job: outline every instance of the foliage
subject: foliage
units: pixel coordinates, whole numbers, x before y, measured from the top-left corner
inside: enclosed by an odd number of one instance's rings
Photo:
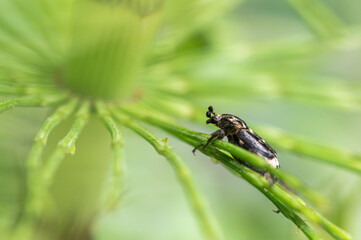
[[[8,238],[27,239],[31,236],[47,239],[87,239],[99,215],[116,209],[124,192],[126,170],[123,151],[124,141],[121,126],[128,128],[146,140],[172,167],[203,233],[205,239],[221,239],[228,236],[214,217],[195,181],[193,175],[181,158],[167,141],[144,127],[144,123],[163,130],[183,142],[193,146],[205,143],[210,136],[181,125],[204,122],[205,102],[243,102],[278,99],[283,102],[324,107],[337,111],[356,112],[360,109],[360,84],[355,81],[340,79],[311,71],[315,63],[314,59],[336,51],[352,51],[359,48],[360,35],[345,23],[324,3],[304,0],[286,1],[310,31],[295,37],[268,42],[245,40],[238,36],[237,11],[232,9],[243,9],[239,2],[231,0],[221,1],[179,1],[137,0],[129,1],[59,0],[53,1],[5,0],[0,2],[0,92],[1,96],[0,111],[4,115],[22,107],[54,108],[36,135],[26,162],[26,188],[20,191],[27,196],[22,198],[19,214],[12,209],[6,212],[7,220],[2,225],[7,226],[15,220],[15,227],[2,233]],[[272,169],[263,159],[225,141],[216,140],[201,152],[218,161],[235,175],[244,179],[268,199],[310,239],[321,239],[325,236],[320,227],[335,239],[351,239],[350,235],[318,212],[332,201],[285,170]],[[278,149],[320,161],[361,175],[361,155],[341,146],[334,147],[327,143],[320,143],[310,137],[299,137],[284,130],[255,124],[255,129]],[[84,133],[103,130],[102,126],[109,132],[112,157],[109,187],[102,186],[109,180],[106,174],[98,173],[97,178],[89,177],[79,183],[92,198],[91,202],[77,200],[73,191],[64,192],[60,186],[79,179],[68,177],[65,170],[86,171],[76,161],[77,157],[100,165],[99,172],[105,172],[108,162],[98,155],[102,148],[99,139],[99,146],[87,149],[87,157],[77,153],[75,148]],[[279,178],[281,183],[269,184],[263,177],[234,160],[234,155],[253,166],[266,169]],[[66,126],[66,122],[72,122],[65,133],[55,133],[59,126]],[[55,138],[56,146],[47,143],[50,136]],[[94,119],[100,120],[103,125],[93,125]],[[5,210],[10,203],[0,203]],[[65,195],[66,201],[58,197]]]

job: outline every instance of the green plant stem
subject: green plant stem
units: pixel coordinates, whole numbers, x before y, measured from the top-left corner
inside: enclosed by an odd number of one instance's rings
[[[5,84],[1,84],[0,87],[0,94],[5,95],[5,94],[8,95],[15,95],[22,94],[23,90],[19,87],[17,87],[9,86]]]
[[[55,126],[56,126],[70,115],[74,110],[79,100],[74,99],[59,107],[55,111],[52,115],[47,118],[39,131],[36,136],[32,147],[30,151],[29,156],[27,161],[28,175],[28,189],[29,193],[27,207],[26,211],[29,212],[36,211],[40,207],[33,195],[37,195],[40,178],[40,174],[41,156],[47,142],[48,137]]]
[[[254,179],[261,186],[268,190],[288,207],[296,211],[301,213],[313,222],[318,224],[337,239],[352,239],[349,235],[341,229],[327,220],[311,209],[307,207],[304,201],[298,197],[288,192],[277,184],[273,184],[270,188],[267,181],[263,178]],[[125,111],[133,117],[143,120],[163,129],[181,139],[185,141],[189,138],[193,141],[196,141],[198,146],[199,143],[204,144],[209,137],[209,135],[198,133],[183,127],[177,125],[152,115],[142,115],[140,110],[136,110],[133,106],[132,110],[123,107],[122,110]],[[244,150],[231,144],[219,140],[215,140],[213,146],[209,145],[206,149],[216,147],[222,150],[224,150],[239,158],[248,162],[254,166],[262,167],[255,161],[255,164],[247,154],[242,153]],[[290,185],[295,183],[285,173],[279,174],[281,171],[271,172],[279,177],[286,183]],[[236,160],[230,158],[228,159],[238,163],[234,168],[238,173],[244,171],[244,169],[238,167],[243,165],[239,164]],[[258,181],[261,179],[261,182]]]
[[[332,146],[322,144],[314,142],[308,139],[296,136],[292,134],[287,133],[277,128],[263,126],[255,128],[264,133],[268,136],[267,141],[285,150],[289,151],[293,153],[297,153],[301,154],[305,156],[311,157],[329,164],[332,164],[357,173],[361,175],[361,155]]]
[[[277,146],[292,153],[297,153],[322,161],[326,163],[335,165],[354,172],[361,174],[361,154],[353,152],[336,147],[314,142],[306,138],[303,138],[283,131],[277,128],[266,126],[258,126],[252,127],[257,132],[261,132],[267,137],[267,141],[272,145]],[[293,188],[303,189],[303,194],[311,200],[320,206],[327,204],[327,201],[316,192],[311,189],[306,188],[298,181],[291,176],[287,181],[288,185]],[[197,114],[187,119],[204,119]],[[171,129],[174,127],[168,124],[162,127],[164,128]],[[283,174],[282,170],[279,174],[273,173],[278,176],[285,181],[287,180],[281,178]],[[153,121],[154,116],[147,118],[149,121]],[[154,106],[150,105],[154,112],[156,111]],[[270,172],[275,169],[269,169]],[[165,111],[169,111],[166,108]],[[136,114],[134,111],[132,114]],[[172,112],[168,113],[172,115]]]
[[[309,239],[320,239],[299,216],[289,208],[293,209],[303,214],[315,223],[317,223],[336,239],[352,239],[349,235],[341,229],[336,226],[328,220],[316,212],[307,208],[301,201],[298,205],[289,201],[290,197],[285,194],[284,190],[280,188],[276,189],[277,185],[266,189],[265,187],[268,183],[256,173],[248,168],[240,164],[236,161],[223,153],[213,148],[212,150],[200,150],[210,157],[214,157],[219,160],[228,168],[237,174],[240,175],[251,184],[259,190],[270,200],[275,204],[285,217],[289,218],[292,221],[302,230]],[[194,146],[198,145],[197,141],[185,138],[184,140]],[[291,201],[296,200],[291,198]]]
[[[155,98],[148,102],[146,103],[156,109],[163,109],[168,112],[172,115],[178,117],[195,120],[194,119],[194,117],[198,111],[197,110],[191,102],[189,102],[189,99],[184,99],[179,97],[166,95],[167,94],[157,94]]]
[[[265,169],[270,172],[277,177],[283,182],[293,189],[302,194],[309,199],[318,206],[323,206],[328,204],[327,200],[317,192],[305,186],[300,180],[293,176],[287,173],[280,169],[273,168],[266,163],[263,158],[261,158],[247,151],[227,142],[222,141],[218,140],[211,141],[215,147],[216,146],[249,163],[253,166],[260,168]],[[207,134],[202,134],[186,128],[180,126],[172,121],[172,119],[161,117],[161,114],[153,114],[149,112],[145,112],[140,109],[130,108],[132,109],[123,107],[122,110],[135,117],[142,120],[161,128],[166,131],[181,137],[186,135],[195,139],[202,144],[206,143],[210,136]]]
[[[125,165],[123,158],[124,154],[123,153],[123,148],[124,142],[122,136],[118,127],[114,119],[110,116],[109,112],[106,108],[101,102],[97,102],[96,107],[97,115],[98,115],[109,132],[111,136],[112,142],[112,149],[113,153],[111,183],[108,193],[106,195],[106,204],[108,209],[114,209],[117,205],[120,199],[123,188],[124,183],[124,179]]]
[[[306,156],[331,164],[342,167],[345,169],[361,174],[361,154],[353,152],[333,146],[331,146],[315,142],[306,138],[297,136],[283,131],[277,128],[257,125],[258,126],[253,128],[258,132],[262,132],[267,137],[267,141],[273,145],[277,146],[287,151],[294,153],[299,153]],[[202,119],[198,114],[187,119]],[[323,203],[320,201],[321,205]]]
[[[199,191],[196,187],[190,172],[181,159],[172,151],[170,146],[165,141],[158,138],[146,129],[141,126],[118,113],[114,111],[111,112],[117,121],[129,128],[145,139],[146,141],[150,143],[159,154],[164,156],[169,162],[175,171],[176,174],[179,179],[182,186],[197,216],[203,231],[207,239],[221,239],[220,227],[219,227],[210,211],[207,207],[204,200]]]
[[[18,98],[14,98],[12,99],[11,99],[0,102],[0,113],[14,108],[20,103],[18,103],[19,99]]]
[[[49,106],[58,104],[62,102],[66,99],[67,95],[65,94],[56,94],[58,95],[53,94],[55,95],[43,96],[37,95],[29,96],[14,98],[0,102],[0,113],[14,108],[17,107],[32,107]]]
[[[344,26],[342,26],[341,22],[337,16],[327,7],[319,1],[311,0],[288,0],[289,4],[295,9],[308,24],[319,36],[325,38],[323,39],[333,38],[337,37],[343,31],[341,31]]]
[[[75,116],[75,121],[71,128],[65,137],[59,142],[57,147],[46,163],[43,169],[43,179],[46,187],[50,186],[54,177],[54,175],[59,165],[64,158],[68,155],[73,155],[75,152],[75,144],[84,127],[88,121],[90,112],[90,106],[88,102],[83,102],[78,110]]]
[[[54,94],[58,94],[61,92],[54,85],[47,83],[24,83],[18,82],[15,80],[8,81],[4,80],[0,80],[0,94],[5,95],[16,95],[20,96],[27,95],[34,95]]]
[[[308,238],[313,240],[320,239],[312,230],[302,218],[277,198],[268,190],[264,187],[269,184],[260,175],[246,167],[227,155],[213,147],[212,148],[200,149],[200,151],[209,156],[218,160],[229,170],[237,176],[242,178],[255,187],[271,201],[273,202],[278,209],[284,216],[292,221]],[[181,139],[193,146],[197,146],[198,142],[191,139],[192,138],[185,137]]]
[[[78,138],[84,127],[88,121],[90,112],[90,104],[87,102],[83,102],[77,111],[75,115],[75,120],[71,128],[67,134],[58,144],[56,148],[48,160],[44,163],[44,167],[41,168],[40,177],[38,180],[37,189],[35,193],[34,198],[40,205],[39,211],[45,206],[52,203],[50,197],[47,193],[48,188],[52,184],[56,171],[63,160],[67,155],[73,155],[75,152],[75,144]]]
[[[344,81],[332,79],[317,79],[306,76],[303,77],[290,75],[286,76],[278,74],[271,74],[267,73],[261,74],[252,74],[248,76],[240,72],[237,76],[241,74],[249,81],[240,81],[236,82],[232,81],[190,81],[187,84],[187,94],[182,96],[182,100],[191,98],[204,98],[208,96],[212,96],[212,98],[242,99],[262,96],[262,98],[281,98],[287,100],[295,101],[307,104],[317,104],[321,106],[327,106],[344,110],[351,110],[356,111],[360,109],[361,102],[361,98],[359,93],[361,88],[359,84],[350,83],[350,81]],[[227,92],[227,96],[224,96],[223,92]],[[222,87],[222,91],[218,90]]]

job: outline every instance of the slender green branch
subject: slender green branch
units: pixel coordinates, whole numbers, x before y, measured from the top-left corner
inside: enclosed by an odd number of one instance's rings
[[[292,211],[285,207],[283,203],[276,198],[268,191],[264,188],[267,184],[263,178],[256,173],[250,170],[237,162],[237,161],[223,153],[217,150],[217,154],[215,156],[213,151],[212,154],[207,154],[212,157],[215,157],[232,170],[232,172],[237,172],[239,176],[239,174],[256,187],[272,201],[280,210],[285,216],[293,221],[305,234],[310,239],[319,239],[312,231],[304,221],[296,214]],[[195,146],[199,145],[199,138],[195,140],[190,137],[186,134],[181,134],[186,129],[181,129],[178,136],[183,140]],[[201,151],[208,153],[211,153],[209,149],[215,150],[213,146],[211,146]],[[166,130],[174,130],[178,128],[178,126],[167,126],[170,128],[162,128]],[[157,126],[165,126],[167,125],[166,121],[162,120]],[[203,139],[203,143],[209,138],[207,137]],[[146,116],[147,120],[150,120],[150,116]],[[152,119],[156,121],[161,119]],[[301,204],[304,204],[303,201],[300,201]],[[172,134],[175,134],[175,131],[173,131]],[[255,182],[254,179],[259,179]],[[239,168],[233,166],[235,166],[241,167]]]
[[[279,209],[283,214],[292,221],[311,239],[319,239],[311,230],[304,221],[293,212],[289,208],[299,212],[304,215],[312,221],[319,224],[322,227],[331,235],[336,239],[351,239],[351,237],[344,231],[316,212],[306,207],[303,202],[296,199],[291,196],[281,188],[275,185],[270,188],[265,189],[265,187],[268,183],[256,173],[240,164],[236,161],[223,153],[214,149],[204,153],[209,156],[216,158],[229,168],[241,175],[241,176],[267,196]],[[195,141],[183,139],[195,147],[198,143]]]
[[[10,86],[5,84],[0,84],[0,94],[5,95],[5,94],[10,95],[15,95],[22,94],[22,90],[17,87]]]
[[[344,81],[327,78],[320,79],[320,75],[318,78],[306,76],[303,77],[291,75],[283,76],[286,74],[271,74],[267,73],[261,74],[244,76],[249,81],[212,81],[208,82],[202,81],[192,81],[187,84],[187,94],[179,97],[186,99],[190,97],[195,98],[203,98],[209,96],[213,98],[220,98],[235,99],[251,97],[281,98],[288,100],[300,102],[306,104],[318,104],[322,106],[327,106],[344,110],[359,110],[361,106],[361,98],[360,94],[361,86],[350,81]],[[189,114],[182,117],[195,118],[195,116],[188,116]],[[228,92],[225,97],[224,92]],[[218,90],[222,87],[222,91]]]
[[[109,132],[111,136],[112,140],[112,145],[113,157],[112,166],[111,185],[106,196],[106,204],[108,209],[114,209],[117,205],[120,199],[123,188],[124,175],[125,165],[123,158],[123,139],[118,127],[114,120],[110,115],[106,107],[100,102],[96,102],[96,110],[98,115]]]
[[[1,81],[0,79],[0,94],[11,95],[18,95],[22,96],[27,95],[44,95],[44,93],[51,94],[59,94],[59,89],[56,89],[54,85],[50,84],[42,83],[22,83]]]
[[[34,143],[30,152],[28,160],[28,165],[29,169],[37,169],[39,166],[42,152],[47,142],[48,137],[55,126],[56,126],[62,121],[68,117],[74,110],[79,100],[75,99],[63,105],[58,108],[52,115],[47,118],[34,140]]]
[[[229,170],[237,176],[241,177],[249,183],[255,187],[271,201],[273,202],[278,209],[285,217],[289,219],[310,239],[320,239],[312,230],[302,218],[290,208],[272,194],[269,190],[265,188],[268,184],[263,177],[238,162],[234,159],[225,154],[214,147],[204,149],[200,149],[203,153],[209,156],[218,160]],[[185,136],[181,139],[193,146],[197,146],[199,142]]]
[[[113,116],[121,123],[135,132],[142,137],[152,145],[159,154],[164,156],[169,162],[172,166],[175,171],[186,194],[197,216],[203,231],[207,239],[221,239],[220,229],[209,209],[207,208],[204,200],[199,191],[196,187],[190,172],[181,159],[172,151],[170,146],[166,142],[165,140],[161,140],[154,135],[143,127],[114,111],[112,111]]]
[[[11,99],[0,102],[0,113],[11,109],[15,108],[18,104],[19,99],[18,98],[14,98],[12,99]]]
[[[267,138],[267,142],[271,143],[271,145],[277,146],[293,153],[299,153],[305,156],[311,157],[324,162],[342,167],[345,169],[353,171],[361,175],[361,154],[346,150],[333,146],[317,143],[306,138],[304,138],[287,133],[279,129],[272,127],[258,126],[253,128],[258,132],[262,132]],[[283,172],[281,170],[279,174],[275,173],[274,174],[278,176],[287,183],[290,187],[298,189],[303,189],[303,194],[309,198],[313,195],[313,200],[320,205],[323,205],[327,202],[321,198],[317,193],[312,190],[308,190],[302,186],[300,182],[295,179],[290,178],[286,179],[282,179]],[[160,126],[161,128],[173,129],[173,125]],[[154,115],[151,117],[147,117],[147,121],[154,121]],[[200,119],[200,116],[193,116],[194,119]],[[274,171],[274,169],[269,169],[270,172]],[[133,114],[138,114],[133,111]],[[149,112],[145,113],[149,115]]]
[[[75,144],[84,127],[88,121],[90,112],[90,105],[88,102],[84,102],[78,110],[75,116],[75,121],[71,128],[65,137],[59,142],[57,147],[46,163],[43,169],[43,176],[44,184],[46,187],[51,184],[55,173],[58,167],[61,162],[68,154],[72,156],[75,152]]]
[[[264,178],[260,177],[255,178],[247,176],[253,184],[257,184],[258,188],[266,188],[273,196],[279,200],[289,208],[300,213],[306,217],[311,221],[318,224],[337,239],[351,239],[351,237],[344,231],[333,224],[313,210],[307,207],[304,201],[298,197],[288,192],[277,184],[270,185]],[[163,119],[150,115],[145,115],[139,114],[139,110],[135,111],[131,111],[127,107],[126,112],[132,116],[146,121],[152,124],[162,128],[170,133],[183,140],[186,141],[190,139],[196,143],[191,145],[195,146],[200,143],[204,144],[207,139],[208,139],[209,135],[201,134],[166,121]],[[206,149],[217,150],[215,147],[228,152],[235,156],[236,156],[243,160],[249,160],[248,162],[254,166],[260,166],[255,160],[255,163],[249,159],[247,154],[242,153],[234,148],[241,149],[231,144],[221,141],[215,141],[213,145],[208,146]],[[227,161],[221,162],[228,166],[232,166],[233,170],[242,175],[243,172],[250,171],[230,156]],[[289,176],[285,177],[285,174],[280,174],[276,172],[281,179],[284,179],[287,184],[289,184],[288,179]],[[210,154],[213,158],[216,155]],[[126,108],[122,108],[123,112]],[[253,176],[259,176],[258,174]],[[227,156],[222,152],[223,155]]]
[[[267,135],[267,141],[285,150],[311,157],[317,159],[326,163],[332,164],[355,172],[361,175],[361,155],[356,153],[345,150],[332,146],[317,143],[308,139],[292,135],[281,130],[273,127],[267,127],[264,126],[256,128],[259,129]]]
[[[343,31],[341,31],[344,27],[341,22],[339,18],[327,7],[319,1],[311,0],[288,0],[289,4],[295,9],[308,24],[317,34],[326,39],[331,37],[337,37]]]
[[[27,211],[31,211],[39,209],[39,205],[34,197],[37,193],[38,186],[41,181],[40,176],[40,172],[41,156],[47,142],[48,137],[55,126],[56,126],[70,115],[74,110],[79,100],[75,99],[57,108],[53,114],[46,119],[43,125],[39,131],[36,136],[27,161],[28,173],[28,188],[29,194],[27,207]]]
[[[75,121],[71,128],[65,137],[58,143],[57,147],[53,153],[50,157],[45,163],[44,167],[41,168],[40,176],[39,176],[35,192],[33,197],[40,205],[37,211],[47,204],[51,203],[49,196],[47,193],[47,189],[52,183],[55,173],[63,159],[68,155],[73,155],[75,152],[75,144],[84,127],[88,121],[90,112],[90,104],[87,102],[82,103],[75,116]]]
[[[324,198],[317,192],[307,187],[297,178],[287,173],[280,169],[273,168],[266,163],[263,159],[258,157],[254,158],[255,155],[227,142],[221,141],[214,141],[214,145],[219,148],[227,151],[233,155],[241,159],[253,159],[249,162],[256,167],[263,168],[275,175],[277,174],[280,179],[287,185],[299,192],[319,206],[329,202]],[[257,162],[261,162],[259,160],[262,160],[262,165]],[[257,161],[252,160],[257,159]]]
[[[299,192],[309,199],[318,206],[323,206],[328,204],[328,201],[317,192],[307,187],[297,178],[287,173],[280,169],[273,168],[266,163],[263,158],[249,152],[230,143],[218,140],[213,140],[213,145],[218,147],[245,161],[258,168],[265,169],[270,172],[277,177],[286,184],[293,189]],[[163,129],[179,137],[186,136],[193,138],[203,145],[209,138],[209,134],[202,134],[178,125],[168,118],[162,117],[161,114],[153,114],[149,112],[145,112],[140,109],[130,108],[132,109],[123,107],[122,110],[130,114],[134,117],[138,118]]]
[[[175,95],[170,96],[163,94],[157,94],[155,98],[151,99],[152,100],[146,103],[156,109],[161,109],[177,117],[181,117],[189,119],[195,120],[194,117],[199,112],[197,108],[187,99],[182,98],[174,96]]]
[[[47,95],[41,96],[43,95],[26,96],[18,99],[18,106],[25,107],[31,106],[29,107],[38,106],[49,106],[58,104],[64,101],[69,98],[68,94],[66,93],[61,93],[57,94],[53,94]]]
[[[0,102],[0,113],[14,108],[17,107],[27,107],[31,106],[32,107],[45,106],[49,106],[58,104],[62,102],[67,98],[67,94],[53,94],[55,95],[43,96],[36,95],[32,96],[29,96],[14,98]]]

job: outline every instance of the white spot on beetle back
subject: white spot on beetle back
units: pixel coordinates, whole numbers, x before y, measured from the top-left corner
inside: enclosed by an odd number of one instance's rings
[[[274,168],[280,168],[280,165],[278,159],[275,157],[271,159],[267,159],[267,163],[273,167]]]

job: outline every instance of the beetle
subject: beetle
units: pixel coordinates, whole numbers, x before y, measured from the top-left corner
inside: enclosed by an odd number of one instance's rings
[[[226,136],[229,142],[246,150],[261,157],[266,160],[266,162],[274,168],[281,168],[278,160],[276,151],[263,139],[257,134],[247,126],[247,125],[243,120],[236,116],[229,114],[224,114],[220,115],[215,113],[212,106],[209,106],[206,115],[208,119],[206,122],[208,124],[212,124],[216,125],[220,129],[212,133],[211,136],[203,147],[204,150],[208,144],[214,139],[222,139]],[[275,179],[269,172],[259,169],[254,168],[248,163],[232,155],[237,161],[265,177],[269,182],[273,183]],[[192,152],[194,154],[197,149],[203,145],[201,144],[194,148]]]

